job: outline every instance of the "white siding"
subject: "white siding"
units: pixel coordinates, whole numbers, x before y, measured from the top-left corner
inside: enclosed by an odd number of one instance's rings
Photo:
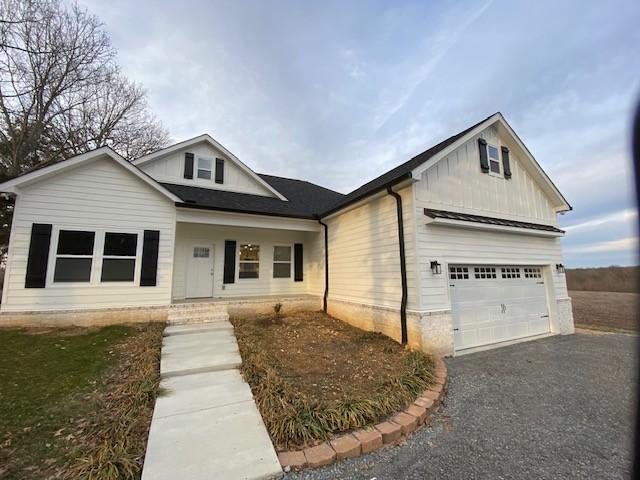
[[[187,257],[191,252],[191,242],[206,242],[214,246],[214,267],[213,297],[220,297],[303,294],[308,293],[322,295],[324,287],[322,251],[318,252],[317,248],[322,248],[322,232],[304,232],[284,230],[273,230],[257,228],[246,228],[196,224],[178,223],[176,231],[176,247],[174,264],[173,299],[184,299],[186,294]],[[259,279],[237,279],[238,269],[236,267],[236,281],[232,284],[223,284],[224,248],[224,240],[236,240],[238,250],[242,242],[260,245]],[[291,278],[273,278],[273,247],[277,245],[291,245],[293,257],[293,243],[303,243],[304,273],[302,282],[295,282],[293,278],[293,258],[292,262]]]
[[[70,171],[22,188],[14,214],[5,285],[6,291],[1,311],[18,311],[138,306],[145,305],[167,305],[170,301],[170,293],[175,223],[175,208],[171,201],[106,156],[83,164]],[[96,240],[91,283],[63,284],[51,284],[56,246],[54,242],[57,229],[64,228],[139,233],[136,267],[136,282],[131,284],[115,283],[99,283],[99,270],[101,266],[101,236],[96,234]],[[24,289],[27,261],[32,223],[48,223],[53,225],[54,232],[50,249],[47,288]],[[143,229],[160,230],[157,287],[139,287],[140,255]]]
[[[564,275],[555,273],[555,263],[562,263],[562,254],[559,238],[548,238],[506,233],[500,233],[441,226],[418,224],[419,252],[419,263],[422,308],[426,310],[450,310],[448,264],[552,265],[554,289],[557,298],[567,297],[566,285]],[[442,265],[442,274],[438,275],[431,274],[430,260],[438,260]]]
[[[416,187],[416,197],[423,207],[524,221],[556,225],[557,219],[552,204],[543,191],[535,181],[518,155],[518,149],[512,146],[504,135],[499,137],[497,127],[490,127],[462,145],[423,173]],[[512,173],[512,179],[497,177],[482,172],[480,168],[478,145],[478,137],[486,139],[488,143],[498,146],[507,145],[510,149],[510,162]]]
[[[329,298],[374,306],[399,308],[402,295],[397,220],[396,200],[388,195],[384,195],[361,206],[326,220],[329,230]],[[403,200],[403,213],[408,285],[408,308],[415,308],[417,299],[415,243],[414,228],[415,223],[412,190],[409,186],[400,192]]]
[[[139,165],[139,168],[159,182],[196,186],[206,188],[273,197],[275,195],[244,171],[232,160],[206,142],[202,142],[174,152],[164,157]],[[197,178],[198,157],[212,159],[212,176],[210,180]],[[194,179],[184,179],[184,152],[190,152],[194,154]],[[224,173],[224,184],[215,183],[215,158],[221,158],[225,160]]]

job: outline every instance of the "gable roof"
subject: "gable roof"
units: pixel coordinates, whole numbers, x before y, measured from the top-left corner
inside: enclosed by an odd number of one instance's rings
[[[156,151],[131,161],[134,165],[139,166],[153,161],[180,150],[202,142],[207,143],[214,148],[220,151],[234,162],[241,170],[282,201],[287,199],[284,195],[267,182],[241,161],[234,154],[228,150],[221,144],[208,134],[203,134],[196,137],[186,140]]]
[[[273,176],[257,174],[263,179],[287,197],[286,202],[277,198],[190,186],[176,184],[162,183],[163,187],[167,189],[183,200],[176,205],[183,207],[266,215],[313,219],[317,218],[321,213],[341,199],[343,195],[332,190],[305,181]]]
[[[49,176],[63,172],[84,163],[92,161],[101,157],[106,157],[111,159],[157,191],[175,203],[181,199],[163,187],[151,177],[141,170],[129,162],[109,147],[102,147],[62,161],[48,162],[37,166],[12,179],[0,184],[0,191],[9,192],[14,192],[21,186],[37,181],[41,180]]]
[[[487,118],[456,134],[433,146],[425,151],[396,167],[377,177],[345,195],[340,202],[333,206],[325,215],[335,212],[372,194],[384,189],[389,185],[393,185],[404,179],[412,178],[412,171],[421,165],[429,159],[455,142],[480,125],[491,117]]]
[[[534,166],[542,178],[565,206],[567,210],[572,210],[571,206],[543,170],[529,151],[504,118],[499,111],[435,145],[398,166],[377,177],[347,194],[335,205],[322,215],[325,216],[338,211],[371,195],[398,183],[403,180],[412,178],[416,170],[425,165],[428,161],[437,157],[436,161],[445,156],[445,154],[461,145],[474,135],[496,122],[500,122],[505,127]]]

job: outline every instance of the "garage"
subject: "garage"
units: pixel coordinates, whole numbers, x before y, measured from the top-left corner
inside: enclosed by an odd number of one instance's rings
[[[454,335],[454,347],[457,351],[549,333],[550,327],[546,291],[541,266],[483,265],[449,265],[449,273]]]

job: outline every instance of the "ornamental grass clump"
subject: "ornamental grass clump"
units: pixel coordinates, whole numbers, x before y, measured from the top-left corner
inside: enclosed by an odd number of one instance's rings
[[[284,317],[282,325],[277,326],[247,321],[233,321],[243,360],[241,370],[244,377],[251,386],[255,400],[274,443],[280,448],[299,448],[329,438],[331,434],[352,430],[379,422],[405,408],[434,382],[434,364],[431,357],[420,352],[413,352],[400,348],[390,339],[360,331],[347,332],[351,335],[362,335],[361,341],[350,341],[348,345],[341,343],[343,339],[333,330],[327,330],[327,339],[323,339],[319,329],[305,337],[303,329],[314,327],[303,322],[288,325],[292,317]],[[342,351],[346,348],[363,349],[362,355],[377,348],[380,342],[389,344],[388,353],[382,353],[380,348],[381,361],[393,355],[393,363],[382,378],[372,378],[369,382],[373,388],[355,393],[351,391],[335,390],[328,394],[328,385],[302,385],[313,373],[313,378],[322,378],[322,364],[335,366],[336,359],[329,353]],[[273,345],[272,338],[278,338],[274,329],[290,329],[295,337],[302,342],[296,345],[282,341],[281,345]],[[308,392],[311,387],[319,388],[321,393],[315,395]],[[314,348],[318,361],[307,359]],[[295,369],[299,377],[293,377],[287,368]],[[290,360],[289,367],[282,365],[285,356]],[[354,362],[347,361],[344,368],[349,368]],[[317,352],[325,345],[326,352]],[[377,342],[373,348],[369,341]],[[311,375],[303,374],[306,368]]]

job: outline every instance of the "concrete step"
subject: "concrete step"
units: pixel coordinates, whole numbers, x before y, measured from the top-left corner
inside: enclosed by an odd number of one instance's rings
[[[172,316],[170,314],[167,318],[167,322],[171,324],[190,323],[205,323],[222,322],[227,321],[229,317],[228,314],[216,313],[215,314],[209,313],[202,313],[204,314]]]
[[[198,334],[205,332],[218,331],[228,331],[233,332],[233,325],[228,321],[219,321],[217,322],[194,324],[180,324],[170,325],[165,328],[164,333],[165,336],[179,335]]]
[[[172,304],[170,307],[170,311],[198,310],[224,311],[225,313],[227,310],[227,305],[220,303],[183,303],[179,304]]]

